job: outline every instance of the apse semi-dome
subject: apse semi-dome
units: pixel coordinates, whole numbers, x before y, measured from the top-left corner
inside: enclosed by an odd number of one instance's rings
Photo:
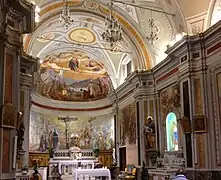
[[[101,99],[106,98],[110,90],[111,82],[109,75],[105,69],[103,64],[88,56],[86,52],[76,50],[72,50],[74,51],[59,52],[46,56],[42,61],[40,69],[40,73],[37,79],[37,93],[45,97],[56,100],[65,101],[73,101],[77,102],[86,101],[92,101]]]

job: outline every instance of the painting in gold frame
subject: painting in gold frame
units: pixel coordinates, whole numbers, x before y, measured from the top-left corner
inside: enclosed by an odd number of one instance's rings
[[[16,128],[17,120],[17,112],[15,107],[11,104],[4,104],[1,109],[1,127],[14,128]]]
[[[197,133],[205,133],[206,131],[206,117],[203,115],[197,115],[193,117],[194,128],[194,132]]]

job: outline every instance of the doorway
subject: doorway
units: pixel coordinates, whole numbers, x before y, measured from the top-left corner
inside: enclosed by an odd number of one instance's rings
[[[122,147],[121,149],[120,147],[120,171],[124,171],[126,166],[126,147]]]

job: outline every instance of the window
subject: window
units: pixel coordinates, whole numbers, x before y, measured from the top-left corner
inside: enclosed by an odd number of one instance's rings
[[[167,145],[167,151],[178,151],[178,139],[177,124],[177,120],[176,115],[172,112],[171,112],[167,115],[166,122],[166,129]]]
[[[131,61],[130,61],[126,64],[127,76],[131,73]]]

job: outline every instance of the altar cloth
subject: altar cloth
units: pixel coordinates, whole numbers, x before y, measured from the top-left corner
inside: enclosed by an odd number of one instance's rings
[[[79,177],[83,177],[81,176],[86,177],[84,176],[89,177],[106,177],[109,179],[107,180],[111,180],[111,176],[110,171],[111,170],[102,168],[100,169],[75,169],[74,172],[74,180],[82,179]]]

